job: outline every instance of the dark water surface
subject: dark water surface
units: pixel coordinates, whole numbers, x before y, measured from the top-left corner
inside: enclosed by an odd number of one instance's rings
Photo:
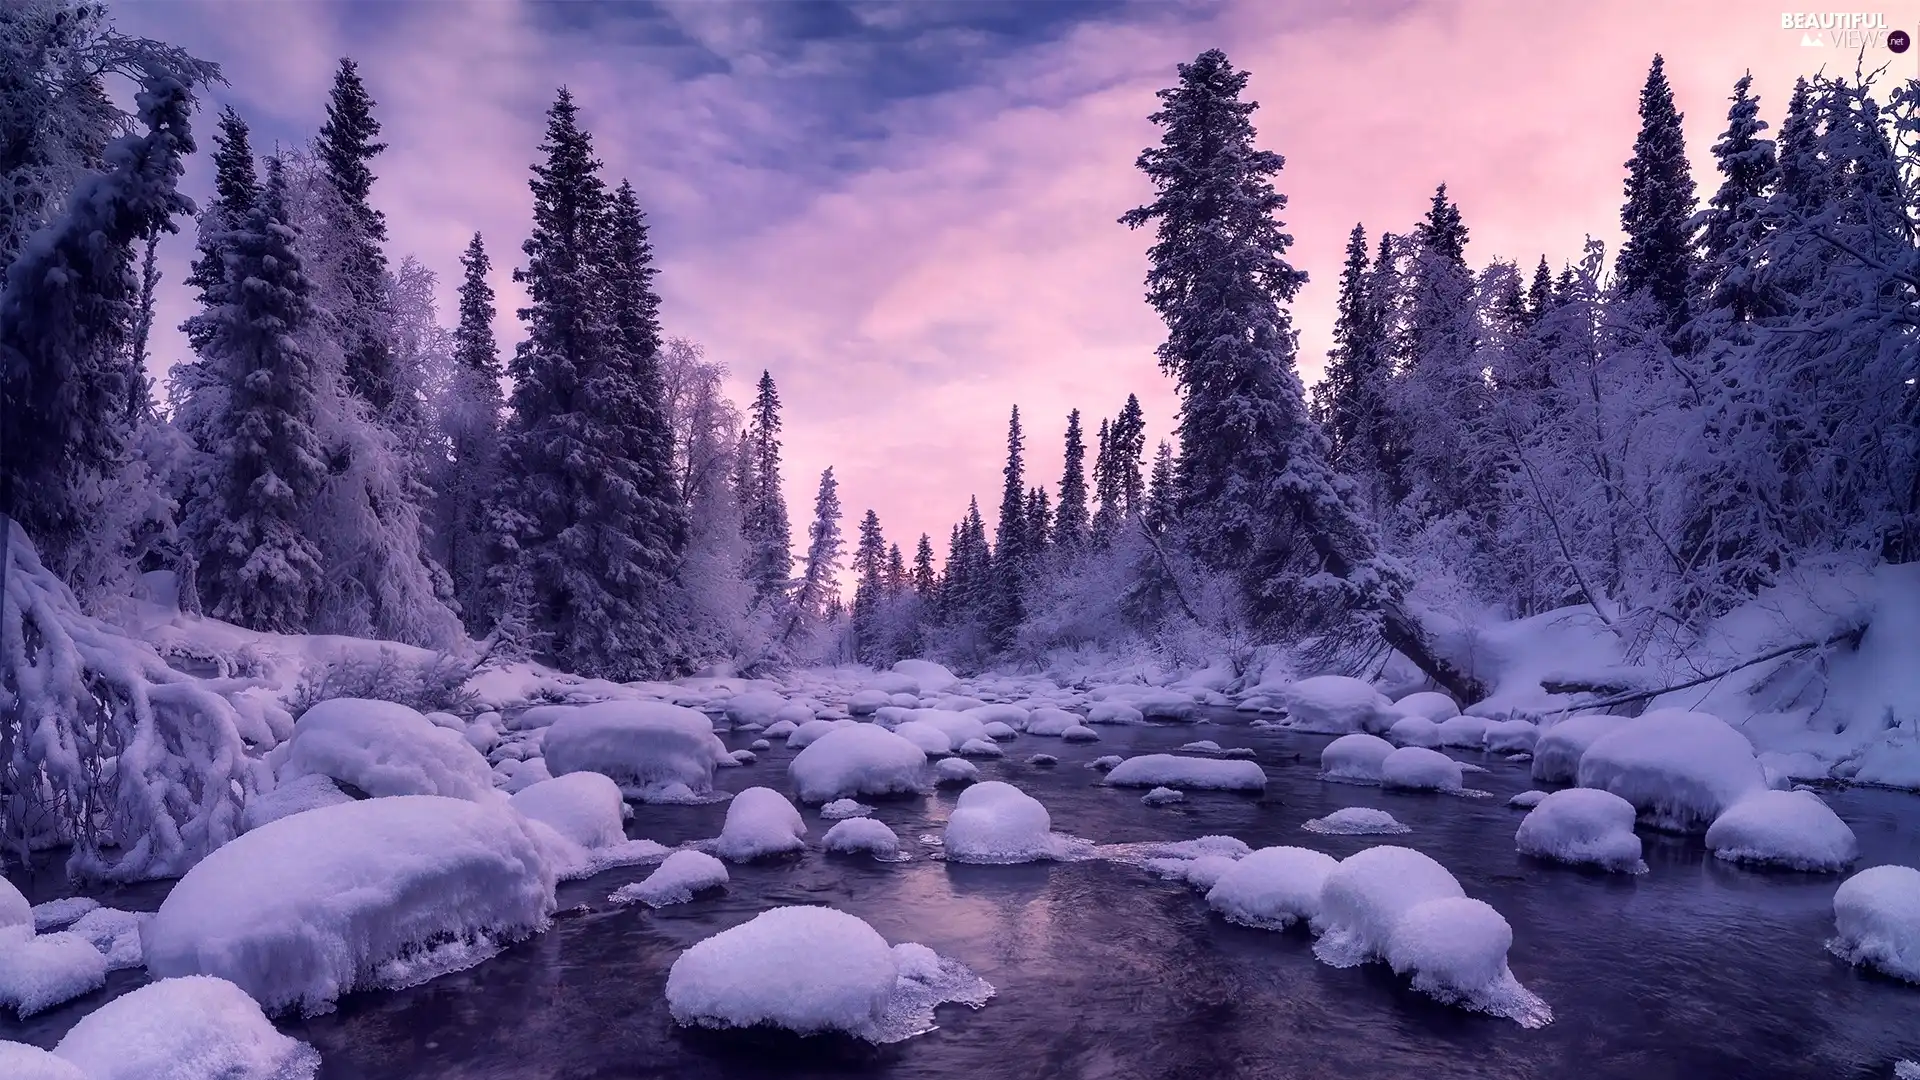
[[[1408,988],[1381,964],[1337,971],[1313,960],[1307,935],[1240,929],[1212,915],[1197,892],[1110,860],[990,868],[930,860],[918,837],[939,831],[956,793],[880,805],[877,816],[907,840],[914,861],[891,865],[811,850],[801,858],[738,868],[725,893],[657,911],[609,906],[606,894],[648,871],[631,867],[563,886],[554,930],[480,966],[406,991],[352,995],[332,1014],[282,1025],[320,1048],[329,1080],[607,1080],[644,1077],[1207,1078],[1545,1077],[1704,1080],[1754,1077],[1887,1078],[1897,1058],[1920,1058],[1920,989],[1855,971],[1823,950],[1832,928],[1831,898],[1842,876],[1745,871],[1711,858],[1697,841],[1645,833],[1651,874],[1634,877],[1583,872],[1516,855],[1511,837],[1522,815],[1505,798],[1531,786],[1526,765],[1455,753],[1493,770],[1468,781],[1497,797],[1471,799],[1325,783],[1315,778],[1322,738],[1253,730],[1224,715],[1217,726],[1105,729],[1095,745],[1021,736],[1003,761],[979,761],[982,777],[1013,781],[1048,806],[1056,829],[1108,844],[1230,834],[1256,847],[1291,843],[1342,856],[1383,841],[1414,847],[1437,859],[1514,925],[1510,967],[1556,1014],[1540,1031],[1442,1006]],[[829,904],[866,919],[891,942],[918,941],[968,964],[999,991],[983,1010],[943,1006],[937,1031],[890,1047],[762,1034],[682,1032],[672,1024],[662,996],[669,965],[686,946],[779,904]],[[1266,796],[1192,793],[1183,806],[1151,810],[1081,766],[1098,755],[1166,750],[1200,737],[1257,750],[1271,781]],[[1862,842],[1861,866],[1920,862],[1920,797],[1855,789],[1829,795]],[[629,833],[670,843],[716,835],[726,807],[639,807]],[[1386,808],[1415,831],[1398,837],[1323,837],[1301,831],[1301,822],[1349,805]],[[83,1014],[144,978],[126,971],[101,992],[22,1024],[0,1018],[0,1036],[50,1046]],[[783,789],[789,752],[778,746],[755,765],[721,773],[728,791],[761,784]],[[150,909],[161,894],[152,890],[107,902]],[[1036,751],[1060,757],[1054,770],[1023,764]],[[815,842],[831,824],[806,811]]]

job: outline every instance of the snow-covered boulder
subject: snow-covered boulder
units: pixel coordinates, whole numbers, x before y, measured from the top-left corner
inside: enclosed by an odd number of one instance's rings
[[[337,996],[361,987],[409,985],[483,961],[503,942],[546,929],[554,905],[555,874],[529,821],[501,800],[476,802],[433,796],[399,796],[321,808],[271,822],[217,849],[179,880],[141,934],[148,970],[158,978],[208,973],[233,981],[271,1013],[297,1006],[311,1012],[325,1009]]]
[[[926,755],[936,755],[950,753],[953,748],[952,740],[944,731],[934,725],[918,721],[909,720],[898,725],[892,731],[899,737],[906,740],[922,751]]]
[[[1185,798],[1184,793],[1176,789],[1165,787],[1154,787],[1141,798],[1142,803],[1150,807],[1156,807],[1184,802]]]
[[[1451,873],[1427,855],[1405,847],[1385,845],[1361,851],[1343,860],[1327,878],[1321,896],[1321,916],[1325,931],[1315,948],[1316,956],[1335,967],[1347,967],[1385,956],[1395,925],[1408,910],[1427,901],[1465,896],[1464,891]]]
[[[803,750],[829,733],[840,728],[854,726],[859,722],[844,720],[812,719],[799,724],[786,738],[786,748],[793,750]]]
[[[1052,737],[1061,736],[1065,731],[1082,724],[1082,718],[1078,713],[1051,707],[1043,707],[1033,710],[1028,717],[1024,731],[1030,735]]]
[[[1382,777],[1381,768],[1388,756],[1395,752],[1395,747],[1385,739],[1370,734],[1354,733],[1336,738],[1323,749],[1321,757],[1322,774],[1327,778],[1367,783],[1379,783]]]
[[[1386,737],[1396,745],[1432,748],[1442,745],[1438,724],[1422,716],[1409,716],[1398,720],[1391,725]]]
[[[954,861],[980,863],[1015,863],[1062,857],[1066,849],[1065,840],[1052,834],[1050,815],[1040,802],[1010,784],[998,781],[976,782],[960,795],[947,823],[944,839],[945,854]]]
[[[1381,783],[1388,788],[1450,792],[1463,791],[1463,772],[1461,764],[1434,749],[1408,746],[1395,749],[1381,761]]]
[[[144,924],[152,918],[151,913],[125,911],[106,907],[96,907],[73,922],[67,931],[86,939],[106,958],[108,972],[144,966],[140,937]]]
[[[950,670],[935,662],[917,659],[897,661],[892,668],[893,673],[906,676],[914,681],[914,691],[922,695],[943,693],[958,685],[960,680]]]
[[[1837,936],[1828,942],[1829,951],[1851,963],[1866,966],[1911,983],[1920,984],[1920,869],[1897,865],[1882,865],[1857,872],[1841,884],[1833,898]]]
[[[1150,689],[1134,695],[1132,702],[1145,719],[1184,721],[1192,719],[1197,711],[1197,704],[1190,695],[1169,689]]]
[[[108,961],[87,937],[68,931],[34,935],[30,924],[0,930],[0,1009],[11,1009],[22,1019],[103,987],[108,971]]]
[[[1392,710],[1392,703],[1369,684],[1361,680],[1345,676],[1326,675],[1307,678],[1286,686],[1280,694],[1288,714],[1287,725],[1296,730],[1326,734],[1342,734],[1383,729],[1400,716]]]
[[[1122,764],[1125,759],[1119,755],[1103,755],[1088,763],[1086,767],[1097,771],[1108,772]]]
[[[1538,783],[1574,783],[1577,779],[1580,759],[1593,743],[1626,722],[1627,718],[1602,714],[1586,714],[1568,717],[1540,731],[1535,743],[1531,765],[1532,778]]]
[[[830,828],[822,840],[827,851],[845,854],[868,854],[883,861],[898,861],[902,856],[899,837],[885,824],[871,818],[857,817],[840,821]]]
[[[0,876],[0,933],[15,927],[24,927],[31,931],[35,926],[35,915],[33,906],[29,904],[22,893],[10,882]]]
[[[982,705],[968,710],[963,714],[973,718],[989,728],[993,725],[999,724],[1014,730],[1022,729],[1029,719],[1029,709],[1010,703]]]
[[[1400,822],[1389,813],[1380,809],[1361,807],[1348,807],[1303,823],[1303,830],[1325,835],[1374,835],[1403,834],[1411,831],[1410,827]]]
[[[1678,710],[1657,710],[1628,721],[1594,741],[1580,759],[1578,785],[1611,791],[1633,803],[1644,820],[1654,827],[1679,831],[1702,831],[1737,801],[1767,786],[1764,772],[1748,739],[1716,716]]]
[[[1260,848],[1224,868],[1206,895],[1209,906],[1232,922],[1264,929],[1284,929],[1297,921],[1312,922],[1320,916],[1322,888],[1338,864],[1332,857],[1316,851],[1288,846]]]
[[[973,762],[957,757],[948,757],[934,762],[931,770],[936,786],[953,786],[971,784],[978,780],[979,774],[977,766]]]
[[[1459,715],[1460,709],[1452,697],[1444,693],[1432,691],[1424,691],[1405,695],[1393,703],[1393,710],[1403,716],[1424,718],[1436,724]]]
[[[342,786],[376,797],[402,795],[438,795],[473,800],[492,796],[492,772],[485,758],[468,743],[463,734],[431,723],[420,713],[402,704],[366,699],[344,698],[323,701],[309,708],[296,722],[291,740],[271,753],[281,782],[308,776],[325,776]]]
[[[138,988],[100,1007],[73,1025],[53,1053],[75,1065],[88,1080],[307,1080],[317,1073],[321,1057],[310,1045],[280,1033],[243,989],[223,979],[204,975],[159,980]]]
[[[869,816],[874,809],[851,798],[839,798],[830,801],[821,806],[819,811],[822,818],[829,820],[839,820],[848,818]]]
[[[791,721],[775,721],[766,727],[761,732],[762,737],[767,740],[790,737],[796,731],[799,725]]]
[[[799,812],[785,796],[771,788],[753,787],[740,792],[731,800],[721,834],[712,843],[713,852],[727,861],[743,862],[765,857],[795,853],[804,850],[807,828]]]
[[[1145,715],[1141,710],[1124,701],[1114,700],[1105,700],[1091,703],[1085,721],[1090,724],[1145,724]]]
[[[1005,752],[998,744],[989,739],[970,739],[955,748],[954,752],[966,757],[993,758],[999,758],[1004,756]]]
[[[1257,763],[1250,761],[1187,757],[1168,754],[1149,754],[1128,758],[1107,772],[1104,783],[1115,786],[1148,787],[1164,786],[1187,790],[1264,791],[1267,781],[1265,773]]]
[[[773,722],[780,711],[788,706],[788,699],[770,690],[749,690],[727,699],[724,703],[724,714],[733,726],[755,725],[764,726]],[[812,719],[811,710],[805,710],[805,719]]]
[[[622,886],[609,896],[609,901],[618,904],[641,903],[653,908],[689,902],[700,892],[725,886],[730,878],[724,863],[710,854],[692,849],[683,849],[671,853],[646,879]]]
[[[1507,754],[1532,753],[1540,733],[1539,727],[1530,721],[1518,719],[1488,723],[1484,735],[1484,747],[1489,752]]]
[[[873,724],[854,724],[831,731],[799,752],[789,764],[788,773],[798,799],[804,803],[823,803],[840,797],[920,794],[927,789],[926,752],[911,739]]]
[[[83,916],[101,908],[99,901],[90,897],[75,896],[51,900],[31,906],[29,912],[30,918],[24,923],[16,919],[10,923],[0,924],[0,931],[9,926],[31,925],[34,932],[43,933],[67,928]],[[19,897],[18,903],[23,905],[27,902],[10,884],[0,878],[0,908],[7,907],[9,889],[12,896]]]
[[[1706,833],[1705,844],[1721,860],[1819,872],[1840,872],[1857,859],[1859,851],[1855,832],[1815,793],[1804,790],[1758,790],[1741,799],[1717,818]]]
[[[880,708],[891,704],[891,695],[884,690],[873,688],[867,688],[857,691],[848,697],[846,707],[850,715],[858,717],[872,715]]]
[[[959,747],[969,740],[978,739],[987,740],[984,724],[979,720],[963,713],[945,709],[918,709],[913,712],[911,720],[937,729],[947,736],[950,747]]]
[[[992,721],[984,724],[983,729],[989,739],[1000,741],[1012,740],[1018,737],[1019,732],[1008,724],[998,721]]]
[[[624,823],[627,811],[618,785],[605,775],[593,772],[576,772],[534,783],[512,795],[510,804],[524,815],[548,826],[573,843],[588,849],[605,847],[625,842]]]
[[[713,791],[713,772],[727,756],[725,744],[713,733],[711,721],[699,711],[655,701],[613,700],[579,707],[549,725],[543,742],[546,765],[553,777],[586,770],[607,775],[626,790],[641,792],[678,783],[702,796]]]
[[[1081,743],[1099,741],[1100,735],[1092,728],[1083,724],[1076,724],[1061,732],[1060,736],[1064,742]]]
[[[1477,749],[1484,747],[1487,730],[1492,722],[1482,717],[1460,715],[1437,722],[1436,731],[1442,747]]]
[[[1642,857],[1642,842],[1634,832],[1636,809],[1620,796],[1594,789],[1572,788],[1545,795],[1526,815],[1516,833],[1515,844],[1520,853],[1577,865],[1591,865],[1615,872],[1644,873],[1648,869]]]
[[[10,1080],[92,1080],[89,1076],[71,1063],[52,1053],[24,1043],[0,1040],[0,1075]],[[302,1077],[295,1080],[306,1080]]]
[[[1512,808],[1525,809],[1532,809],[1545,799],[1549,793],[1541,790],[1529,790],[1518,793],[1510,798],[1507,805]]]
[[[774,722],[785,721],[799,725],[803,725],[817,718],[829,720],[848,718],[847,714],[833,710],[817,709],[813,705],[803,701],[795,701],[786,704],[775,711],[772,718]]]

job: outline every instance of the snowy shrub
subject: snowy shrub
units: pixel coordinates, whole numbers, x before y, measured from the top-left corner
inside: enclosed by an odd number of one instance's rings
[[[277,1031],[256,1002],[234,983],[206,975],[160,980],[135,989],[83,1017],[62,1039],[53,1053],[79,1066],[90,1080],[307,1080],[316,1074],[321,1058],[311,1046]]]
[[[390,646],[382,646],[371,656],[356,651],[304,670],[287,704],[288,711],[298,716],[320,702],[340,698],[373,699],[400,703],[420,712],[470,713],[478,707],[478,696],[467,686],[478,668],[474,658],[449,652],[433,652],[423,659],[408,659]]]
[[[1719,858],[1734,862],[1774,866],[1803,871],[1841,872],[1859,856],[1858,842],[1852,829],[1813,791],[1760,790],[1744,797],[1717,818],[1707,831],[1705,845]]]

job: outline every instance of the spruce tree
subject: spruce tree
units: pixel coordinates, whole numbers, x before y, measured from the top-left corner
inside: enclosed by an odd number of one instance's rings
[[[1078,551],[1086,542],[1089,525],[1085,468],[1085,450],[1079,410],[1074,408],[1069,414],[1065,437],[1065,457],[1053,532],[1053,545],[1065,552]]]
[[[323,122],[314,146],[332,194],[333,229],[348,247],[342,270],[346,301],[333,312],[349,387],[368,404],[377,418],[397,431],[411,416],[404,400],[410,389],[406,378],[396,370],[387,328],[390,323],[390,303],[386,287],[387,263],[382,245],[387,238],[384,215],[369,202],[374,176],[369,163],[387,147],[376,141],[382,127],[372,113],[376,103],[366,89],[353,60],[343,57],[337,67]]]
[[[1093,471],[1096,506],[1090,524],[1090,538],[1094,545],[1103,547],[1110,543],[1118,528],[1122,512],[1118,473],[1112,462],[1113,455],[1110,420],[1103,419],[1097,435],[1095,460]]]
[[[841,602],[837,577],[844,545],[840,529],[841,507],[832,466],[822,472],[816,496],[813,520],[809,527],[809,546],[802,576],[797,587],[783,640],[791,640],[797,631],[826,624]]]
[[[1475,438],[1486,423],[1489,400],[1479,348],[1474,277],[1463,258],[1468,232],[1458,207],[1450,201],[1443,183],[1433,196],[1428,215],[1416,226],[1407,278],[1405,368],[1394,396],[1395,443],[1403,513],[1412,523],[1421,524],[1463,509],[1482,514],[1491,498],[1486,463]]]
[[[741,493],[742,533],[748,548],[744,574],[753,587],[756,604],[767,604],[785,596],[791,582],[793,565],[789,519],[781,485],[779,432],[781,428],[779,396],[769,371],[762,371],[743,441],[741,473],[746,483]]]
[[[911,584],[916,595],[925,603],[935,601],[938,582],[933,564],[934,558],[933,546],[929,534],[921,533],[917,543],[911,573]]]
[[[1177,503],[1174,462],[1170,444],[1164,440],[1158,443],[1153,461],[1143,515],[1146,526],[1156,534],[1164,533],[1173,523]]]
[[[223,108],[214,137],[214,197],[198,216],[197,252],[185,282],[194,289],[203,314],[189,317],[181,326],[191,349],[198,355],[212,334],[206,322],[210,314],[226,302],[226,252],[221,243],[235,235],[236,228],[246,219],[259,190],[248,125],[230,105]]]
[[[1050,501],[1045,488],[1037,486],[1028,490],[1025,507],[1026,532],[1024,542],[1030,563],[1037,566],[1040,559],[1044,558],[1050,548],[1053,517]]]
[[[489,594],[487,583],[488,560],[495,547],[490,503],[496,482],[502,403],[502,369],[493,328],[496,313],[494,292],[487,278],[492,266],[481,236],[476,231],[461,258],[463,273],[459,294],[459,319],[453,335],[453,365],[448,412],[448,478],[441,486],[445,507],[447,566],[456,599],[470,631],[482,634],[489,628],[501,598]]]
[[[1553,305],[1554,286],[1553,279],[1546,257],[1543,253],[1536,267],[1527,291],[1527,311],[1530,324],[1537,324]]]
[[[1374,306],[1368,293],[1369,273],[1369,250],[1363,224],[1356,224],[1350,233],[1340,279],[1333,335],[1335,346],[1330,354],[1324,380],[1316,389],[1316,400],[1321,406],[1321,421],[1326,431],[1334,463],[1350,474],[1377,463],[1369,461],[1373,443],[1373,427],[1382,420],[1383,409],[1380,400],[1386,373],[1372,368],[1385,357],[1378,344]]]
[[[898,543],[890,543],[888,552],[885,571],[883,577],[883,594],[889,599],[895,599],[903,596],[912,589],[912,581],[901,549]]]
[[[1008,429],[1006,462],[1003,468],[1003,494],[996,528],[993,555],[995,597],[987,616],[989,636],[994,647],[1003,648],[1011,642],[1013,633],[1025,616],[1025,595],[1030,554],[1027,542],[1027,525],[1023,457],[1025,442],[1016,405],[1012,410]]]
[[[883,650],[880,611],[886,592],[887,551],[880,521],[876,512],[869,508],[861,522],[853,559],[853,569],[856,579],[852,610],[855,658],[867,663],[878,663]]]
[[[1665,73],[1663,58],[1656,53],[1640,96],[1641,127],[1629,162],[1621,220],[1626,237],[1614,268],[1620,293],[1629,296],[1644,290],[1651,296],[1668,332],[1676,331],[1688,318],[1688,291],[1694,272],[1695,255],[1692,223],[1697,197],[1686,153],[1682,114],[1677,111]]]
[[[1694,287],[1697,303],[1708,312],[1724,313],[1724,321],[1739,324],[1773,312],[1778,303],[1769,304],[1757,291],[1759,247],[1765,242],[1768,226],[1764,201],[1780,174],[1773,141],[1760,135],[1769,126],[1758,117],[1759,100],[1750,94],[1752,75],[1746,72],[1735,84],[1727,129],[1712,148],[1723,181],[1702,214],[1701,246],[1702,256]],[[1727,332],[1724,326],[1702,326],[1695,336],[1722,336]]]
[[[992,614],[1000,596],[996,574],[997,562],[989,540],[977,499],[970,496],[969,508],[962,524],[963,553],[966,564],[965,580],[967,586],[962,597],[962,610],[969,616],[985,618]]]
[[[1108,476],[1117,498],[1121,518],[1129,518],[1140,512],[1144,489],[1143,474],[1145,443],[1144,415],[1136,395],[1130,393],[1109,431],[1109,449]]]
[[[940,582],[937,600],[937,615],[942,623],[951,624],[958,620],[963,612],[965,602],[970,593],[970,585],[967,579],[967,570],[970,564],[966,548],[967,539],[963,521],[953,525],[950,531],[948,555]]]

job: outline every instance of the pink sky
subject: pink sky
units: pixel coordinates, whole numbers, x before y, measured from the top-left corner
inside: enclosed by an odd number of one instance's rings
[[[527,171],[554,86],[571,85],[612,177],[633,176],[656,225],[667,331],[698,340],[732,369],[740,402],[763,366],[772,370],[786,404],[787,482],[799,545],[819,470],[835,465],[849,528],[871,506],[903,549],[926,530],[939,549],[971,493],[990,514],[997,504],[1007,411],[1017,402],[1029,429],[1029,480],[1058,481],[1064,415],[1079,406],[1093,428],[1135,391],[1147,409],[1150,445],[1169,431],[1175,398],[1153,359],[1161,328],[1142,298],[1147,238],[1114,222],[1149,193],[1132,160],[1156,135],[1145,119],[1178,63],[1216,45],[1251,74],[1261,144],[1284,154],[1292,261],[1313,276],[1294,309],[1304,378],[1320,376],[1342,246],[1354,222],[1401,233],[1419,217],[1436,183],[1446,181],[1472,233],[1468,259],[1570,260],[1589,232],[1613,245],[1639,90],[1653,52],[1664,53],[1703,190],[1717,182],[1709,157],[1734,79],[1751,67],[1766,119],[1775,124],[1793,78],[1821,67],[1851,70],[1853,52],[1804,47],[1773,8],[1738,2],[1545,4],[1512,2],[1316,5],[1233,0],[1172,6],[1131,21],[1085,21],[1060,39],[997,58],[968,86],[884,106],[872,119],[885,135],[857,169],[805,185],[728,152],[729,143],[781,122],[775,112],[722,75],[677,81],[620,53],[563,48],[532,30],[526,9],[507,3],[413,5],[395,32],[351,42],[327,8],[301,4],[134,5],[121,10],[125,29],[178,41],[227,66],[231,99],[257,124],[311,133],[337,56],[352,52],[378,100],[391,148],[376,166],[395,259],[411,251],[443,276],[443,318],[450,318],[458,254],[471,230],[484,231],[494,250],[504,343],[519,338],[511,273],[528,220]],[[683,10],[683,30],[740,66],[756,62],[755,25],[723,3]],[[1920,24],[1920,4],[1886,8],[1891,26]],[[1911,77],[1918,52],[1895,58],[1881,49],[1868,55]],[[174,282],[191,246],[190,231],[169,247]],[[720,215],[745,218],[735,229],[678,228]],[[176,292],[161,322],[175,325],[186,308]],[[157,344],[165,364],[183,346],[170,334]]]

